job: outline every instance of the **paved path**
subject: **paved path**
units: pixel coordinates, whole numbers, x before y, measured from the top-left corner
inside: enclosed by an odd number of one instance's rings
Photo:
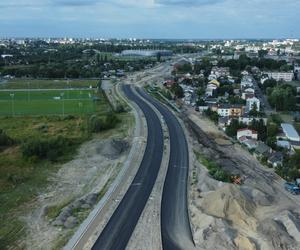
[[[179,122],[173,113],[167,108],[159,102],[151,97],[139,88],[138,93],[155,106],[163,116],[169,129],[170,143],[170,153],[169,164],[166,179],[164,185],[161,209],[161,228],[163,249],[168,250],[182,250],[195,249],[192,232],[190,225],[187,201],[188,189],[187,191],[189,168],[189,158],[188,147],[184,132]]]
[[[117,208],[92,248],[92,249],[96,250],[100,249],[111,250],[125,249],[134,229],[150,195],[158,174],[162,159],[163,153],[163,133],[160,121],[156,114],[147,103],[144,102],[140,97],[136,96],[129,86],[127,84],[124,88],[125,94],[141,108],[145,116],[148,127],[148,138],[145,153],[139,169],[131,185]]]

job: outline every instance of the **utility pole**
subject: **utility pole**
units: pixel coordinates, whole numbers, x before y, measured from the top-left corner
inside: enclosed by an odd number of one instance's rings
[[[64,92],[61,93],[62,101],[62,112],[64,118],[65,113],[64,100]]]
[[[12,102],[12,115],[14,118],[15,114],[14,101],[14,93],[11,93],[10,95]]]
[[[30,102],[30,84],[31,83],[27,82],[28,88],[28,102]]]

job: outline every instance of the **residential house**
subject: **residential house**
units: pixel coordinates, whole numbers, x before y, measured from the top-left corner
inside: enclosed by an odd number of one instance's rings
[[[243,105],[235,104],[220,104],[217,111],[219,116],[224,117],[228,116],[231,117],[239,117],[243,115],[244,113],[244,107]]]
[[[255,95],[255,90],[252,88],[248,88],[244,90],[242,94],[242,99],[245,100],[249,98],[253,98]]]
[[[254,121],[258,121],[263,120],[265,126],[266,124],[267,126],[267,118],[255,117],[251,117],[247,115],[242,115],[244,116],[239,117],[239,122],[246,124],[248,126]]]
[[[257,140],[258,138],[258,132],[254,130],[246,128],[242,129],[239,129],[237,132],[237,137],[238,141],[241,137],[247,137],[245,138]]]
[[[230,125],[231,120],[228,116],[226,117],[219,117],[218,122],[218,126],[224,130],[225,130],[225,128],[229,125]]]
[[[228,77],[230,75],[230,71],[229,67],[215,67],[217,66],[213,67],[211,71],[211,75],[215,75],[217,78],[222,77]]]
[[[246,112],[252,111],[251,110],[255,107],[256,107],[256,111],[258,111],[259,113],[260,109],[260,100],[258,98],[254,97],[252,98],[250,98],[246,100]]]
[[[214,96],[214,95],[216,92],[218,87],[216,85],[212,84],[208,84],[206,88],[206,89],[205,93],[206,97],[210,97]]]
[[[180,60],[175,63],[173,67],[174,67],[174,70],[178,70],[178,69],[183,67],[187,65],[193,66],[192,65],[192,64],[189,60],[185,58],[181,58]]]
[[[212,80],[208,83],[209,85],[212,84],[218,87],[219,89],[220,85],[220,82],[218,80],[214,79],[215,80]]]
[[[253,78],[250,76],[244,76],[241,81],[241,89],[248,88],[253,86]]]
[[[164,83],[164,86],[167,88],[171,88],[175,83],[175,81],[171,79],[168,79],[170,80],[166,80]]]
[[[279,147],[289,150],[291,149],[291,145],[289,141],[283,140],[277,140],[276,145]]]
[[[283,154],[280,152],[272,152],[267,161],[270,164],[274,167],[277,167],[282,165],[283,163]]]
[[[255,149],[256,148],[258,144],[257,140],[250,139],[245,136],[241,137],[240,136],[239,142],[246,146],[249,150]]]
[[[272,149],[268,146],[262,142],[259,142],[258,145],[255,150],[254,154],[257,158],[268,157],[272,153]]]
[[[294,73],[292,72],[264,72],[264,74],[267,74],[269,78],[272,78],[276,80],[277,81],[288,81],[286,82],[292,81],[294,77]]]

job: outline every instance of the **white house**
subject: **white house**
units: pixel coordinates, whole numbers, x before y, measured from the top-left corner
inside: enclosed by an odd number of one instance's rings
[[[244,76],[241,81],[241,86],[242,90],[244,88],[252,87],[253,85],[253,81],[252,77],[248,76]]]
[[[292,72],[264,72],[270,77],[268,78],[272,78],[276,80],[277,81],[281,81],[279,80],[286,81],[292,81],[294,76],[294,73]]]
[[[245,100],[249,98],[250,97],[254,97],[255,94],[255,90],[252,88],[248,88],[244,90],[242,94],[242,99]]]
[[[256,107],[256,111],[258,111],[259,113],[260,109],[260,100],[258,98],[254,97],[252,98],[250,98],[246,100],[246,109],[248,112],[252,110],[254,107],[255,105]]]
[[[212,84],[208,84],[206,88],[206,93],[205,93],[207,97],[213,96],[214,92],[218,87],[216,85]]]
[[[246,124],[248,126],[254,121],[258,121],[263,120],[265,126],[266,124],[267,126],[267,118],[255,117],[250,117],[246,115],[239,117],[239,122]]]
[[[251,129],[246,128],[244,129],[239,129],[237,132],[237,138],[238,140],[243,137],[245,137],[249,139],[253,139],[256,140],[258,139],[258,135],[257,131],[255,131]]]

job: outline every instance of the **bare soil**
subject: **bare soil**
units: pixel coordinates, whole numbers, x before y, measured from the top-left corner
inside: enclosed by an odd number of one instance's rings
[[[129,144],[127,141],[113,138],[106,139],[96,138],[82,145],[77,156],[71,161],[63,165],[55,175],[49,177],[51,183],[45,193],[41,193],[32,205],[32,211],[23,219],[27,222],[28,230],[28,234],[26,240],[26,249],[53,249],[62,247],[66,241],[89,212],[92,207],[103,194],[106,190],[106,186],[115,178],[121,167],[121,163],[125,160],[128,152]]]
[[[183,117],[193,139],[193,149],[204,154],[207,158],[215,161],[226,170],[243,177],[245,181],[241,186],[220,182],[212,179],[205,167],[194,158],[191,172],[193,176],[190,191],[190,211],[195,241],[198,249],[250,249],[300,249],[300,200],[298,196],[294,196],[285,191],[283,187],[284,180],[277,176],[272,169],[268,169],[260,164],[249,152],[243,149],[238,145],[233,145],[214,124],[198,114],[190,113],[189,117]]]

